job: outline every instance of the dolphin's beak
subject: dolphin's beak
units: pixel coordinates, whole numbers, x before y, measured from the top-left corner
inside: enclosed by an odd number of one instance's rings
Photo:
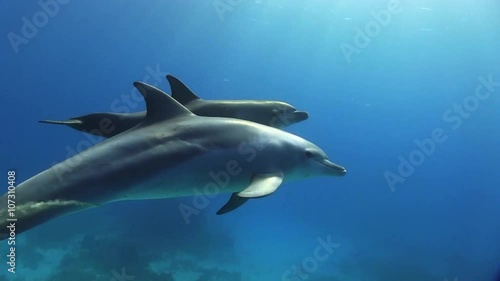
[[[303,111],[293,111],[294,109],[289,110],[291,111],[282,111],[278,113],[277,114],[276,112],[274,117],[278,117],[276,118],[272,118],[270,124],[270,126],[274,127],[281,128],[300,122],[308,119],[309,115],[307,112]]]
[[[324,160],[317,161],[319,162],[327,168],[330,175],[337,176],[342,176],[346,175],[347,171],[343,166],[336,164],[326,159],[322,159]]]
[[[309,116],[308,112],[302,111],[296,111],[291,114],[292,116],[292,120],[297,123],[308,119],[309,117]]]

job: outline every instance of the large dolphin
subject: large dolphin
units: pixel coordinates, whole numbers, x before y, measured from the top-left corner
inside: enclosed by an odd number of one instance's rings
[[[117,136],[106,140],[36,175],[17,186],[15,194],[15,217],[10,216],[7,193],[0,198],[0,240],[8,236],[9,219],[15,218],[17,234],[60,216],[120,200],[156,199],[196,195],[198,188],[205,188],[209,194],[233,193],[229,201],[217,214],[221,214],[235,209],[249,199],[263,197],[271,194],[284,182],[315,176],[342,176],[346,174],[345,168],[329,161],[327,155],[316,145],[296,135],[271,127],[252,122],[230,118],[197,116],[161,90],[141,82],[135,82],[134,86],[140,91],[146,100],[147,115],[139,125]],[[226,178],[224,184],[216,185],[221,182],[221,172]]]
[[[251,121],[278,128],[282,128],[308,119],[308,113],[303,111],[297,111],[292,105],[278,101],[248,100],[205,100],[201,99],[181,81],[173,76],[167,74],[167,78],[171,86],[173,98],[197,115],[211,117],[225,117],[241,119]],[[65,121],[49,120],[43,120],[38,122],[45,123],[66,125],[74,129],[88,133],[109,138],[125,131],[139,124],[146,117],[146,112],[139,112],[130,114],[112,113],[97,113],[71,118]]]

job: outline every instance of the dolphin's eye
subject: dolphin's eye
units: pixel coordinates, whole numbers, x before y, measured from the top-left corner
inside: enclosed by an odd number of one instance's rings
[[[312,158],[313,157],[313,153],[311,151],[307,150],[306,153],[305,152],[307,158]]]

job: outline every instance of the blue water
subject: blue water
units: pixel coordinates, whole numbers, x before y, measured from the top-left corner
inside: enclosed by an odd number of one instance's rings
[[[178,77],[204,99],[259,99],[282,100],[310,113],[310,119],[286,129],[323,147],[332,160],[345,166],[349,173],[343,178],[314,178],[284,185],[273,195],[249,203],[224,217],[214,215],[229,195],[220,195],[186,225],[177,207],[193,198],[112,203],[103,207],[59,218],[16,237],[16,274],[8,272],[6,241],[1,242],[0,280],[106,280],[238,280],[349,281],[353,280],[490,281],[500,269],[500,151],[497,144],[500,138],[500,82],[480,83],[486,80],[499,81],[500,4],[497,0],[469,1],[402,1],[394,4],[384,0],[360,1],[287,1],[283,0],[219,1],[71,1],[51,7],[45,23],[40,3],[7,1],[1,2],[1,117],[3,129],[0,145],[2,174],[15,170],[18,183],[100,140],[66,128],[36,123],[42,119],[63,119],[99,111],[145,110],[143,101],[125,102],[121,97],[131,95],[134,81],[146,81],[170,93],[165,73]],[[22,33],[25,18],[32,23],[37,12],[39,28]],[[320,248],[321,259],[315,253],[328,239],[335,248]],[[359,30],[373,28],[363,41]],[[378,21],[374,14],[391,15]],[[455,106],[466,103],[461,112]]]

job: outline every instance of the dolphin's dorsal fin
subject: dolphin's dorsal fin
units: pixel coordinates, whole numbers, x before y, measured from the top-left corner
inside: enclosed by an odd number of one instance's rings
[[[146,116],[145,121],[150,121],[155,122],[161,120],[169,119],[177,117],[184,115],[194,115],[194,114],[174,99],[164,92],[152,86],[142,82],[134,82],[134,85],[139,91],[143,96],[146,102],[147,113]]]
[[[199,100],[200,98],[181,81],[175,77],[171,75],[167,75],[166,77],[170,84],[172,93],[172,97],[180,103],[184,105],[195,100]]]

